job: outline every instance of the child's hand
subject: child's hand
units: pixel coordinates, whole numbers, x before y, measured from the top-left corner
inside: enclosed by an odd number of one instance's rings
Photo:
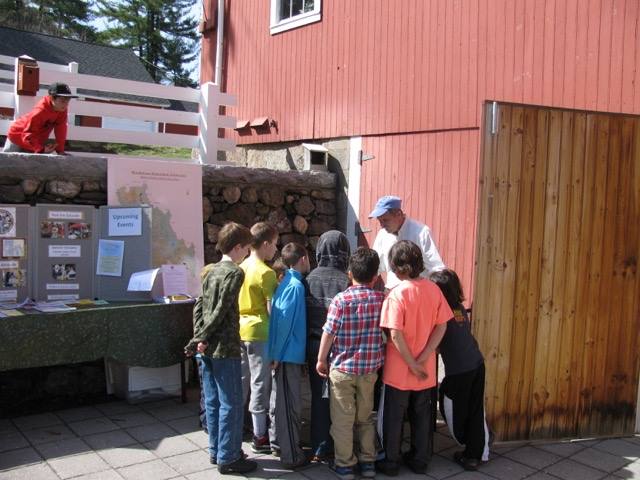
[[[205,353],[206,349],[207,349],[209,344],[205,341],[206,342],[199,342],[197,345],[197,351],[200,353]]]
[[[409,365],[409,367],[411,371],[415,376],[421,380],[426,380],[424,379],[428,378],[428,374],[423,369],[421,365],[414,361],[413,363]]]
[[[316,370],[318,374],[319,375],[324,378],[328,377],[328,370],[327,361],[325,360],[318,360],[316,366]]]

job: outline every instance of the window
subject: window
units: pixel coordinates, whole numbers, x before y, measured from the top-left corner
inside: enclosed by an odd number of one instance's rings
[[[270,33],[274,34],[301,26],[320,21],[321,17],[320,6],[322,0],[271,0],[271,14]]]

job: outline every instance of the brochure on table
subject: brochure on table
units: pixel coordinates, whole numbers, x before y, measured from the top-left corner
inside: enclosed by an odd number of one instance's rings
[[[30,295],[30,282],[32,277],[31,254],[28,244],[31,210],[28,205],[0,205],[0,304],[21,302]]]
[[[96,222],[96,209],[92,206],[58,204],[50,205],[36,205],[34,224],[31,231],[35,260],[34,296],[37,301],[73,301],[85,298],[94,298],[95,243],[100,233],[100,229]]]

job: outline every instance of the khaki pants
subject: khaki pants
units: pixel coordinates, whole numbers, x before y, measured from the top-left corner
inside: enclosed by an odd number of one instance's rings
[[[335,369],[330,370],[330,387],[331,435],[334,441],[335,457],[336,466],[352,466],[358,463],[370,463],[375,461],[376,457],[375,437],[376,432],[372,417],[372,412],[374,400],[374,388],[377,377],[377,372],[364,375],[353,375],[343,373]],[[354,425],[357,432],[359,447],[358,457],[354,456],[353,445],[353,437]]]

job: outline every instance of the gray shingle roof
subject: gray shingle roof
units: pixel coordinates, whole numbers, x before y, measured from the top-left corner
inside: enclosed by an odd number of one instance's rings
[[[127,49],[90,43],[4,27],[0,27],[0,54],[15,57],[26,54],[39,61],[60,64],[66,64],[77,61],[79,73],[122,79],[154,83],[152,78],[134,52]],[[144,103],[166,107],[171,104],[168,100],[109,92],[85,91],[80,89],[78,93],[82,95]]]

